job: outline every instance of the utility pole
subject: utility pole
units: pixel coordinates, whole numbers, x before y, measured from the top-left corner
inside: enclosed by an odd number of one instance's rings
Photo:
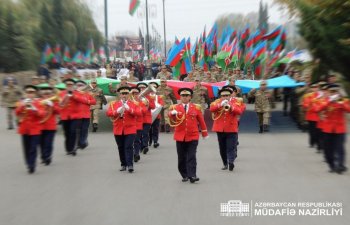
[[[166,30],[165,15],[165,0],[163,0],[163,18],[164,34],[164,57],[166,58],[167,51],[166,48]]]
[[[107,4],[107,0],[105,0],[104,3],[104,7],[105,7],[104,9],[105,13],[104,11],[105,17],[105,46],[106,58],[106,62],[109,63],[109,56],[108,39],[108,19]]]
[[[148,0],[146,0],[146,33],[147,31],[146,36],[146,48],[147,54],[146,52],[147,56],[147,57],[149,61],[149,53],[150,47],[149,43],[150,45],[149,40],[149,32],[148,17]]]

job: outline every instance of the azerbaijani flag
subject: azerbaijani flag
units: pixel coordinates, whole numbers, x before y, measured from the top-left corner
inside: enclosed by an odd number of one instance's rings
[[[90,51],[91,54],[95,52],[93,39],[91,38],[89,42],[88,41],[88,45],[87,50]]]
[[[43,57],[41,61],[45,63],[52,60],[54,57],[55,56],[49,44],[47,43],[45,46],[43,53]]]
[[[296,51],[297,50],[293,50],[293,51],[288,52],[286,56],[279,60],[277,63],[280,63],[278,64],[283,63],[288,64],[290,62]]]
[[[70,47],[66,46],[65,47],[63,58],[63,61],[66,62],[70,62],[71,60],[70,51],[69,53],[69,48]]]
[[[140,0],[130,0],[129,11],[129,13],[132,17],[133,16],[140,4]]]

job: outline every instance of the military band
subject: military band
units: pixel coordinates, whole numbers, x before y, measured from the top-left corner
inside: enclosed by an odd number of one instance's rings
[[[179,88],[180,100],[178,104],[172,89],[167,84],[166,77],[161,77],[160,84],[152,81],[148,84],[141,82],[131,89],[125,80],[120,83],[116,91],[117,98],[109,104],[106,115],[112,119],[114,136],[118,149],[121,167],[121,171],[134,172],[134,163],[140,160],[140,153],[147,154],[151,145],[155,148],[159,148],[159,128],[163,127],[164,131],[170,132],[170,126],[174,131],[178,160],[178,169],[184,183],[189,180],[193,183],[199,181],[196,171],[197,160],[196,155],[199,136],[208,137],[207,127],[204,121],[204,109],[208,100],[208,91],[201,83],[198,71],[196,76],[191,75],[187,80],[193,79],[195,83],[193,89],[185,88]],[[14,83],[10,78],[2,94],[3,98],[2,104],[11,109],[16,108],[15,112],[18,119],[18,131],[22,138],[25,160],[29,173],[34,173],[36,168],[37,148],[40,147],[42,164],[48,165],[52,163],[55,134],[57,129],[57,120],[60,118],[64,133],[66,154],[75,156],[78,149],[84,149],[89,144],[87,140],[89,124],[92,123],[93,132],[97,131],[98,115],[94,110],[100,109],[103,102],[103,91],[97,87],[97,81],[93,77],[89,85],[85,81],[68,78],[63,81],[66,86],[65,90],[59,91],[50,85],[41,87],[39,93],[35,85],[27,85],[24,89],[24,98],[18,101],[22,94],[20,90],[14,87]],[[324,152],[324,157],[331,171],[340,174],[347,170],[345,163],[345,149],[346,119],[345,114],[350,112],[350,102],[342,93],[340,86],[334,83],[316,82],[307,87],[304,95],[300,95],[300,102],[305,119],[309,125],[309,147],[316,147],[318,153]],[[237,154],[239,120],[245,109],[243,98],[237,96],[241,91],[235,84],[235,80],[230,80],[229,84],[218,90],[219,98],[211,103],[209,111],[212,113],[213,125],[212,131],[217,133],[218,146],[223,165],[222,169],[233,171]],[[259,90],[252,89],[249,95],[255,97],[255,108],[259,121],[259,133],[267,132],[269,128],[272,96],[267,87],[267,82],[263,80],[260,84]],[[9,130],[14,127],[13,119],[9,117]],[[10,104],[17,100],[15,107]]]

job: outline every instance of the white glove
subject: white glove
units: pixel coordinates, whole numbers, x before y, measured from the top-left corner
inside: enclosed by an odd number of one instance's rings
[[[30,110],[35,111],[37,111],[37,109],[33,104],[30,108]]]
[[[117,110],[117,113],[121,113],[123,111],[123,107],[119,107]]]
[[[29,104],[33,101],[31,99],[27,98],[25,99],[24,99],[23,103],[25,104]]]
[[[127,111],[131,110],[130,109],[130,108],[126,103],[124,106]]]
[[[228,100],[224,100],[221,102],[221,106],[223,106],[227,104],[228,104]]]
[[[203,136],[203,140],[205,140],[209,139],[209,135],[204,137]]]
[[[171,115],[177,115],[179,113],[175,110],[172,110],[171,113]]]
[[[330,99],[330,101],[334,101],[338,100],[339,96],[339,94],[334,94],[336,95],[333,95],[329,97]]]
[[[49,100],[45,100],[44,103],[45,104],[51,107],[53,106],[53,102]]]
[[[318,94],[317,98],[319,98],[323,97],[324,93],[323,95],[323,92],[319,91]]]

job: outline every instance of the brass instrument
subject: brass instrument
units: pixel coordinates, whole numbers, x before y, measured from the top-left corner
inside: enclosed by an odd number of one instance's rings
[[[40,122],[40,123],[44,123],[51,117],[53,110],[53,108],[48,106],[49,105],[45,104],[45,101],[56,101],[58,102],[60,100],[58,95],[55,95],[46,99],[41,100],[40,103],[40,104],[45,105],[47,106],[45,107],[49,107],[48,108],[47,112],[45,116]]]
[[[151,85],[147,85],[149,86],[139,94],[139,98],[142,98],[153,92],[156,93],[156,89]]]
[[[55,95],[46,99],[41,100],[40,102],[41,104],[45,104],[45,101],[59,101],[60,99],[58,95]]]

